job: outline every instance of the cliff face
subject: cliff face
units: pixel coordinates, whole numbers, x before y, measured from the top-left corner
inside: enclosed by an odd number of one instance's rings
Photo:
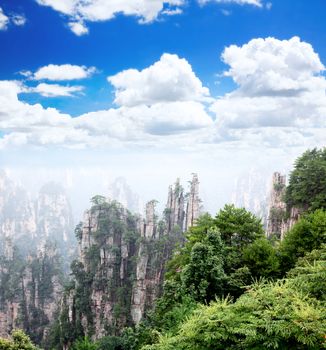
[[[151,309],[156,298],[160,295],[166,261],[170,258],[173,250],[177,242],[182,242],[183,237],[182,233],[187,226],[184,193],[178,180],[174,187],[169,188],[167,204],[163,217],[160,221],[155,210],[156,201],[151,201],[146,205],[145,218],[133,215],[116,201],[103,201],[103,198],[98,198],[90,210],[86,211],[83,222],[76,229],[79,245],[79,255],[77,260],[73,262],[72,267],[74,282],[70,289],[66,291],[62,302],[61,319],[61,335],[64,345],[69,346],[75,337],[86,334],[91,336],[95,339],[110,334],[117,334],[124,326],[139,323],[146,312]],[[187,212],[190,217],[187,225],[194,224],[200,213],[200,204],[198,192],[198,180],[196,175],[191,185]]]
[[[49,325],[53,320],[62,292],[63,274],[62,270],[65,264],[68,271],[70,253],[71,255],[74,241],[73,226],[69,202],[62,188],[54,184],[48,184],[42,187],[37,198],[33,199],[22,187],[15,184],[6,173],[0,172],[0,244],[1,248],[0,255],[0,336],[7,336],[13,328],[20,327],[27,331],[38,344],[47,333]]]
[[[26,190],[14,183],[4,171],[0,171],[0,255],[7,251],[10,252],[10,246],[18,246],[21,252],[25,255],[37,249],[42,250],[44,245],[47,241],[57,242],[65,255],[68,247],[71,248],[75,241],[72,216],[69,201],[62,187],[54,183],[48,183],[41,188],[37,198],[33,198],[28,194]]]
[[[267,226],[266,233],[269,238],[274,235],[279,238],[283,239],[286,232],[297,222],[300,215],[300,211],[296,208],[292,208],[288,209],[284,200],[285,193],[286,189],[286,176],[279,173],[275,172],[272,178],[272,183],[269,202],[269,208]]]
[[[4,171],[0,171],[0,249],[1,247],[0,254],[3,254],[6,249],[6,243],[11,244],[20,240],[26,236],[33,240],[36,234],[36,221],[34,204],[27,192],[20,186],[13,183]]]
[[[0,336],[6,337],[15,328],[22,328],[29,333],[35,342],[41,343],[48,331],[62,293],[62,279],[60,259],[55,247],[48,245],[46,247],[47,254],[38,253],[37,255],[30,255],[25,261],[15,250],[12,259],[1,258],[0,265]]]
[[[270,185],[270,181],[266,181],[266,177],[265,173],[262,173],[255,169],[251,169],[249,173],[237,179],[236,178],[234,189],[231,200],[233,204],[237,207],[242,207],[248,210],[254,214],[258,217],[262,219],[262,222],[265,228],[267,226],[268,210],[267,204],[269,199]]]

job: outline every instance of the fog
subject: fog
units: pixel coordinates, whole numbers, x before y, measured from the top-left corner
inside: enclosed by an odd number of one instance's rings
[[[288,173],[292,166],[294,159],[301,154],[302,150],[295,149],[292,153],[288,153],[271,149],[262,151],[258,150],[215,149],[210,152],[162,152],[137,151],[131,152],[116,152],[72,150],[53,151],[49,150],[35,150],[22,153],[18,152],[2,153],[1,158],[1,168],[5,169],[10,178],[24,187],[32,194],[36,194],[42,185],[50,181],[62,184],[71,202],[75,223],[81,220],[83,211],[90,206],[90,198],[97,194],[108,196],[110,186],[118,177],[123,177],[126,181],[132,192],[139,196],[139,212],[147,201],[154,199],[158,200],[158,211],[163,210],[166,201],[168,188],[178,177],[186,190],[193,173],[197,173],[200,181],[200,193],[203,203],[204,210],[213,214],[226,203],[233,201],[236,196],[236,183],[251,177],[251,183],[257,182],[257,187],[269,183],[273,172],[278,171],[284,173]]]

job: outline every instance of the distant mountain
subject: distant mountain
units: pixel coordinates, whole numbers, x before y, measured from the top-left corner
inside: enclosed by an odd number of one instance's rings
[[[108,192],[108,198],[115,200],[122,204],[127,209],[134,213],[142,213],[144,206],[138,195],[134,192],[132,190],[129,186],[125,178],[119,177],[113,181],[109,187]]]
[[[262,219],[264,226],[268,225],[267,224],[268,208],[268,204],[271,187],[271,175],[260,172],[254,168],[252,168],[249,173],[243,175],[235,180],[234,189],[232,196],[231,201],[234,204],[238,207],[243,207]]]

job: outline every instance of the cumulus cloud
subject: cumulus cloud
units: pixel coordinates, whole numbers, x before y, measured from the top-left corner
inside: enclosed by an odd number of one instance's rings
[[[49,64],[49,65],[39,68],[34,74],[26,72],[22,72],[23,75],[32,77],[32,79],[39,80],[61,81],[70,80],[77,80],[84,79],[89,77],[96,72],[96,67],[90,67],[82,66],[67,64],[59,65]]]
[[[167,54],[163,54],[159,61],[158,61],[151,66],[140,71],[135,69],[128,69],[108,78],[108,81],[115,87],[115,103],[124,106],[133,106],[141,104],[152,104],[160,102],[187,101],[198,101],[206,99],[209,95],[209,90],[203,86],[200,80],[194,73],[190,64],[184,59],[180,58],[176,55]]]
[[[326,103],[325,93],[326,85],[326,80],[322,73],[325,68],[318,55],[313,49],[311,45],[302,41],[298,37],[294,37],[289,40],[278,40],[274,38],[255,39],[242,46],[231,45],[225,49],[222,55],[222,60],[231,67],[225,72],[225,76],[231,77],[238,86],[236,90],[220,98],[212,105],[211,110],[215,113],[219,125],[222,129],[226,127],[234,129],[239,129],[261,127],[325,127]]]
[[[79,0],[36,0],[38,4],[51,7],[51,8],[68,16],[70,19],[69,28],[77,35],[81,35],[85,34],[89,31],[83,22],[88,21],[94,22],[110,20],[116,17],[116,15],[121,14],[128,16],[134,16],[138,18],[140,23],[148,23],[154,21],[160,14],[171,15],[180,13],[180,7],[184,4],[185,0],[131,0],[113,1],[93,0],[89,1]]]
[[[74,96],[76,92],[80,92],[85,88],[82,86],[63,86],[65,85],[54,84],[40,83],[35,87],[30,89],[31,92],[35,92],[45,97],[63,97]]]
[[[253,5],[258,7],[262,7],[262,0],[198,0],[199,4],[202,5],[203,5],[210,2],[221,3],[226,3],[242,5]]]
[[[1,7],[0,8],[0,30],[6,30],[8,26],[9,22],[9,17],[5,15]]]
[[[21,92],[26,92],[26,87],[17,82],[0,82],[0,129],[5,135],[0,141],[0,147],[11,147],[29,144],[37,147],[50,146],[61,146],[71,148],[96,147],[111,147],[182,148],[188,150],[204,150],[208,152],[222,145],[236,149],[242,148],[261,149],[268,147],[280,148],[311,147],[323,145],[326,131],[325,117],[326,113],[326,100],[325,96],[326,80],[322,74],[325,68],[313,48],[308,44],[295,37],[289,40],[278,40],[273,38],[255,39],[242,46],[228,46],[222,54],[222,60],[230,67],[224,75],[233,79],[238,86],[235,90],[216,99],[212,99],[207,89],[193,71],[189,63],[175,55],[165,54],[154,64],[142,70],[126,70],[108,79],[115,89],[116,108],[88,113],[74,118],[51,108],[44,108],[39,104],[32,105],[20,101],[18,97]]]
[[[16,26],[21,26],[25,25],[26,21],[26,17],[24,15],[20,14],[16,14],[6,15],[1,7],[0,8],[0,30],[6,30],[10,24],[12,24]]]
[[[74,22],[69,22],[68,25],[72,32],[78,36],[82,36],[83,35],[88,34],[89,30],[88,29],[84,24],[85,23],[80,22],[72,21]]]
[[[40,83],[36,88],[27,88],[16,82],[1,82],[0,87],[0,113],[1,117],[0,128],[7,134],[1,141],[2,147],[18,146],[24,143],[41,146],[46,144],[53,145],[61,144],[66,147],[77,147],[124,144],[124,145],[132,143],[142,145],[149,143],[155,145],[159,139],[166,137],[175,138],[179,143],[183,142],[183,135],[192,134],[198,130],[212,126],[213,122],[206,110],[206,106],[200,100],[208,94],[208,90],[203,87],[199,79],[195,76],[189,63],[185,60],[173,55],[164,55],[162,59],[150,67],[138,72],[137,83],[149,84],[143,96],[134,96],[134,102],[132,102],[130,93],[127,99],[120,99],[123,103],[119,107],[85,114],[75,118],[62,114],[55,109],[45,109],[40,105],[30,105],[19,100],[18,95],[22,92],[37,92],[47,97],[58,96],[67,96],[80,91],[82,87],[74,86],[68,87],[55,84]],[[137,85],[124,85],[124,89],[135,89]],[[130,78],[126,70],[123,75],[123,79]],[[115,83],[121,82],[116,75]],[[170,95],[172,88],[175,96]],[[166,79],[162,79],[160,75],[165,75]],[[42,119],[42,128],[38,123]]]
[[[187,102],[180,102],[158,103],[150,106],[142,105],[131,107],[122,107],[105,111],[95,112],[89,113],[79,117],[76,121],[76,126],[87,130],[96,135],[109,135],[118,139],[125,140],[143,140],[147,137],[165,135],[172,135],[189,132],[210,126],[214,123],[206,112],[204,106],[197,102],[189,101]]]
[[[39,128],[46,127],[61,126],[68,125],[70,118],[70,116],[59,113],[56,109],[52,108],[44,109],[40,104],[30,105],[19,100],[18,94],[27,90],[21,85],[21,83],[13,81],[0,81],[0,130],[7,132],[15,132],[32,131]]]

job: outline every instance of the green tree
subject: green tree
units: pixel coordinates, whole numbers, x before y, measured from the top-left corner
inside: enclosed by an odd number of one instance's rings
[[[80,339],[76,341],[73,345],[72,350],[97,350],[97,345],[91,341],[88,337],[84,337],[83,339]]]
[[[214,226],[214,220],[210,214],[206,213],[200,216],[196,222],[196,226],[191,226],[186,234],[186,242],[184,246],[176,250],[173,256],[167,264],[167,270],[165,276],[165,280],[173,280],[181,282],[180,279],[180,273],[184,267],[189,263],[190,259],[191,252],[193,247],[196,243],[201,242],[207,237],[208,230]]]
[[[262,225],[261,220],[251,213],[244,208],[237,208],[233,205],[226,205],[223,209],[219,211],[214,221],[214,225],[218,228],[221,234],[222,238],[226,245],[230,246],[234,246],[241,249],[246,245],[253,242],[257,238],[262,237],[264,231]]]
[[[243,261],[243,251],[245,247],[253,242],[257,239],[263,237],[264,232],[261,220],[244,208],[237,208],[233,205],[225,205],[225,207],[219,211],[215,218],[214,223],[221,234],[222,239],[226,247],[224,269],[227,274],[230,275],[235,272],[238,268],[242,268],[244,264]],[[227,292],[230,293],[233,288],[228,288]]]
[[[256,283],[233,304],[228,299],[215,301],[208,306],[199,306],[192,315],[181,324],[176,334],[162,334],[157,344],[145,346],[141,350],[183,350],[254,349],[288,349],[293,350],[302,349],[321,349],[326,347],[325,341],[326,315],[325,301],[317,297],[326,293],[325,286],[326,273],[325,264],[325,249],[313,252],[306,262],[300,261],[295,269],[289,275],[287,279],[271,283]],[[317,280],[322,279],[322,289],[316,293]]]
[[[326,148],[319,149],[308,150],[300,157],[296,160],[294,168],[290,175],[289,184],[286,189],[286,195],[285,197],[288,207],[298,207],[307,210],[313,210],[321,208],[326,208]]]
[[[101,195],[96,195],[92,197],[90,201],[94,204],[92,205],[102,205],[106,203],[107,202],[106,197],[105,197]]]
[[[284,240],[281,242],[279,250],[280,254],[281,264],[284,273],[294,266],[298,259],[314,249],[320,248],[323,243],[326,243],[326,211],[319,209],[314,212],[307,214],[300,219],[285,236]]]
[[[243,255],[243,260],[245,265],[250,269],[251,275],[255,278],[265,277],[268,278],[277,276],[279,269],[279,260],[276,253],[276,250],[270,242],[264,237],[254,241],[254,242],[245,247]]]
[[[209,229],[205,238],[200,242],[195,243],[191,250],[189,263],[184,268],[181,274],[181,278],[183,287],[195,300],[203,302],[208,302],[223,294],[223,288],[226,277],[223,268],[223,264],[224,246],[219,232],[215,229]]]
[[[0,350],[38,350],[38,348],[34,345],[32,343],[29,337],[21,330],[14,330],[11,335],[11,339],[4,339],[0,338]]]

